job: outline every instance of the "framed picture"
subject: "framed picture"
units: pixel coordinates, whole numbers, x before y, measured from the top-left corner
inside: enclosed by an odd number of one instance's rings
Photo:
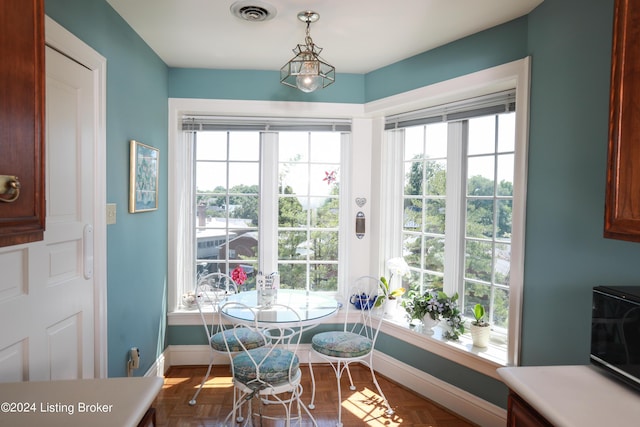
[[[158,183],[159,161],[159,150],[155,148],[131,139],[130,146],[130,189],[129,212],[134,213],[156,210],[158,207]]]

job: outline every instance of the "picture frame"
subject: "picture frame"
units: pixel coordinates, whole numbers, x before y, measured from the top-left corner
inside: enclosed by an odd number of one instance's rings
[[[611,68],[609,118],[609,130],[604,237],[629,241],[640,242],[640,158],[640,142],[637,137],[640,132],[640,104],[636,101],[640,96],[640,53],[637,48],[640,43],[640,33],[637,29],[637,24],[640,20],[640,6],[635,0],[615,0],[614,12],[613,37]]]
[[[157,210],[158,206],[158,186],[159,164],[159,149],[142,143],[135,140],[130,140],[130,186],[129,213],[136,213]]]

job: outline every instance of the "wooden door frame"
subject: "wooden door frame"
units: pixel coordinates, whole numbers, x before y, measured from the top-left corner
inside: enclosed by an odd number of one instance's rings
[[[45,15],[45,44],[50,47],[88,68],[93,74],[93,84],[95,96],[96,126],[97,127],[93,167],[95,176],[94,198],[95,202],[93,223],[94,235],[94,302],[93,306],[94,324],[94,378],[106,378],[108,365],[107,330],[107,299],[106,202],[106,76],[107,64],[106,59],[85,43],[49,17]]]

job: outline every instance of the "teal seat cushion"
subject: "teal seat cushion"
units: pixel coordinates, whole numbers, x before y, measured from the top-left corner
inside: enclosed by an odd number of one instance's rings
[[[283,349],[262,347],[243,352],[233,358],[234,375],[237,380],[245,384],[257,379],[256,367],[256,363],[259,365],[260,381],[274,385],[285,382],[289,380],[289,370],[291,365],[292,376],[299,370],[299,360],[296,354],[288,350]],[[250,355],[255,362],[251,360]]]
[[[368,354],[372,349],[372,341],[366,337],[350,332],[332,331],[315,334],[312,339],[312,348],[319,353],[334,357],[350,358],[355,357],[359,357]]]
[[[234,352],[240,352],[245,349],[249,350],[264,346],[265,344],[265,340],[264,336],[257,332],[248,328],[237,328],[216,333],[211,337],[210,344],[215,351],[226,352],[225,339],[229,347],[229,351]],[[243,350],[241,342],[244,346]]]

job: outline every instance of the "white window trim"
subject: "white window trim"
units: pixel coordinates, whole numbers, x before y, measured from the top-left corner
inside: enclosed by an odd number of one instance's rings
[[[187,255],[193,248],[193,218],[187,214],[192,199],[193,185],[193,177],[188,172],[193,161],[190,146],[184,143],[181,119],[184,115],[206,115],[244,117],[324,118],[352,119],[351,143],[349,147],[343,148],[343,162],[348,165],[355,147],[369,147],[370,132],[362,131],[367,128],[368,119],[363,119],[364,106],[360,104],[347,104],[220,100],[169,98],[169,102],[168,191],[168,233],[169,237],[168,266],[168,311],[171,319],[182,316],[191,324],[200,324],[199,317],[180,309],[181,295],[178,295],[179,283],[187,283],[192,280],[194,268]],[[341,239],[340,249],[342,262],[339,283],[348,283],[351,278],[369,274],[370,263],[357,263],[349,262],[352,244],[355,238],[350,219],[354,214],[348,202],[351,198],[350,194],[354,191],[353,186],[349,185],[341,190],[341,206],[346,206],[341,211],[340,223],[348,224],[344,232],[348,234],[348,239]],[[351,176],[368,176],[370,172],[370,163],[360,164],[361,170],[354,171],[347,167]]]
[[[245,116],[352,118],[352,137],[350,150],[345,159],[350,166],[349,185],[346,196],[349,203],[343,211],[347,218],[347,239],[342,277],[345,281],[377,270],[384,275],[384,261],[395,255],[388,252],[389,242],[379,243],[388,225],[380,221],[380,213],[393,208],[389,200],[381,200],[378,189],[383,185],[393,185],[398,178],[380,174],[382,162],[391,161],[397,153],[383,152],[384,124],[385,116],[461,100],[514,88],[516,89],[516,144],[520,145],[516,153],[514,168],[523,171],[522,177],[514,180],[513,232],[510,288],[509,347],[503,360],[488,359],[472,349],[470,343],[441,341],[413,331],[397,322],[385,320],[383,330],[400,339],[414,343],[431,352],[480,372],[495,377],[495,368],[504,365],[517,366],[519,361],[524,268],[524,244],[526,201],[526,178],[529,125],[530,57],[522,59],[400,94],[363,104],[343,104],[193,99],[169,98],[169,240],[168,325],[200,325],[198,313],[187,313],[177,310],[180,296],[176,294],[179,276],[185,274],[184,262],[177,252],[177,226],[180,220],[180,213],[175,207],[191,184],[175,177],[184,175],[187,160],[180,151],[181,134],[180,117],[185,114],[207,114]],[[354,237],[355,221],[351,220],[359,210],[365,211],[367,232],[364,238],[359,240]],[[361,208],[352,202],[357,197],[364,197],[369,202]],[[340,322],[340,316],[327,319],[327,323]]]
[[[428,86],[368,103],[365,107],[366,114],[381,121],[387,116],[426,108],[472,98],[515,88],[516,92],[516,130],[515,143],[517,148],[514,160],[514,169],[523,172],[514,178],[510,287],[508,348],[503,361],[504,365],[517,366],[520,362],[522,298],[523,294],[526,209],[526,191],[529,124],[530,56],[522,59]],[[384,134],[375,139],[373,152],[380,157],[375,160],[378,170],[384,170],[383,164],[399,154],[388,148],[384,148]],[[384,260],[400,255],[392,250],[401,246],[386,244],[379,247],[377,263],[380,273],[384,273]],[[437,354],[452,360],[457,360],[459,356],[455,343],[448,346],[438,346]],[[390,223],[380,220],[374,239],[381,241],[389,236],[388,229]],[[390,213],[389,200],[378,196],[378,211]],[[398,177],[387,177],[379,182],[381,188],[396,185]],[[486,370],[486,362],[482,360],[471,360],[471,368],[481,371]],[[425,349],[432,350],[428,340],[422,340]],[[383,149],[388,151],[381,155]]]

